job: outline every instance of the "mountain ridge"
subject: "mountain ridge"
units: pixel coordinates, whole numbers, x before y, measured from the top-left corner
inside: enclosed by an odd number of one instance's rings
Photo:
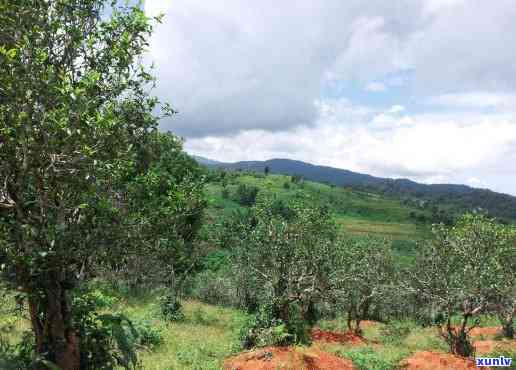
[[[423,184],[404,178],[395,179],[379,177],[328,166],[320,166],[297,160],[277,158],[261,161],[242,161],[230,163],[216,161],[203,157],[193,156],[199,163],[214,168],[223,168],[229,170],[247,170],[257,172],[264,172],[267,166],[270,172],[290,176],[298,175],[308,180],[375,192],[397,197],[409,201],[424,201],[428,203],[428,207],[443,207],[459,213],[467,211],[482,209],[492,216],[502,219],[516,221],[516,197],[511,195],[497,192],[488,189],[476,188],[462,184]]]

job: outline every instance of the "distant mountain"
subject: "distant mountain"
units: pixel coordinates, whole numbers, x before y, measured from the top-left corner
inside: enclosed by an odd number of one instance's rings
[[[209,167],[218,166],[222,166],[226,165],[224,163],[213,160],[200,156],[192,155],[192,159],[193,157],[198,163]]]
[[[465,185],[445,184],[422,184],[406,179],[396,179],[382,178],[331,167],[314,165],[300,161],[287,159],[273,159],[265,161],[245,161],[233,163],[223,163],[196,156],[198,162],[209,167],[217,167],[232,170],[243,170],[263,172],[267,166],[270,172],[285,175],[299,175],[308,180],[379,193],[399,198],[406,202],[412,202],[436,212],[444,210],[459,213],[470,210],[485,210],[492,216],[509,221],[516,221],[516,197],[484,189],[473,188]]]

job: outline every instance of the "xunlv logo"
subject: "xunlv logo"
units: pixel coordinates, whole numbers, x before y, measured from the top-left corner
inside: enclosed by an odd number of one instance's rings
[[[507,367],[511,366],[512,362],[512,358],[506,358],[503,356],[501,356],[497,358],[491,358],[485,357],[487,358],[479,357],[481,358],[476,358],[476,365],[477,367],[490,366],[496,366]]]

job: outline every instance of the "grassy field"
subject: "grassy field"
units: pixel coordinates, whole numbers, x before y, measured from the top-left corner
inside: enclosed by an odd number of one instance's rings
[[[156,297],[151,296],[146,298],[121,299],[108,310],[122,312],[135,322],[148,321],[160,333],[162,342],[154,347],[139,349],[139,368],[153,370],[173,370],[182,369],[189,370],[221,369],[225,359],[242,351],[239,340],[239,331],[248,316],[239,310],[219,307],[205,304],[195,301],[184,301],[184,319],[179,322],[170,323],[163,320],[159,313]],[[364,326],[364,337],[367,341],[360,345],[320,342],[313,342],[310,348],[300,347],[299,350],[317,349],[352,360],[357,369],[381,370],[395,369],[402,360],[419,351],[447,352],[447,345],[437,336],[435,328],[422,328],[411,322],[404,322],[405,334],[390,334],[385,329],[387,324],[375,323]],[[23,331],[29,328],[26,319],[11,314],[14,307],[14,300],[4,298],[3,305],[0,315],[0,324],[1,334],[12,342],[20,340]],[[344,317],[335,319],[321,321],[316,325],[322,329],[338,333],[346,330]],[[496,325],[497,321],[492,318],[483,318],[482,326]]]
[[[241,174],[230,180],[226,187],[229,197],[223,198],[223,186],[219,183],[210,183],[205,187],[208,200],[208,217],[215,220],[228,215],[235,210],[243,207],[235,201],[234,195],[240,183],[259,188],[258,198],[275,198],[287,201],[295,200],[315,206],[324,206],[329,208],[343,227],[343,230],[351,234],[363,234],[368,233],[393,239],[410,240],[425,239],[429,234],[429,225],[416,224],[410,214],[423,211],[402,204],[398,200],[381,197],[377,194],[367,193],[308,181],[304,181],[300,184],[292,183],[289,176],[277,175],[271,175],[265,176],[259,175]]]

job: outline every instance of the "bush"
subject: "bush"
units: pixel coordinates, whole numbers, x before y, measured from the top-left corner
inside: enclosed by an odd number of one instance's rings
[[[159,301],[161,312],[164,318],[169,321],[182,321],[184,318],[184,314],[182,310],[182,306],[179,299],[175,293],[169,293],[159,298]]]
[[[259,191],[259,189],[255,186],[249,186],[244,184],[240,184],[237,189],[236,194],[236,201],[240,204],[244,206],[252,206],[255,204],[257,195]]]
[[[191,296],[205,303],[230,307],[237,307],[241,306],[238,296],[235,281],[224,270],[214,271],[207,270],[197,274],[193,280],[193,285],[190,292]]]
[[[393,321],[382,327],[381,326],[380,332],[382,336],[383,342],[387,344],[401,344],[407,336],[408,336],[415,325],[411,322],[405,321]]]
[[[286,345],[293,343],[295,339],[293,335],[289,333],[285,324],[280,320],[274,318],[272,305],[263,305],[255,316],[248,319],[242,327],[239,334],[239,338],[241,342],[242,348],[247,349],[258,347]]]
[[[340,351],[336,353],[342,357],[349,358],[353,363],[357,369],[362,370],[392,370],[397,368],[397,363],[388,360],[383,358],[376,352],[372,348],[366,347],[358,350],[344,351]]]
[[[23,334],[22,341],[16,345],[11,344],[0,335],[0,369],[5,370],[14,370],[27,369],[31,368],[34,364],[35,353],[34,350],[34,338],[31,332],[28,331]]]
[[[295,217],[295,213],[289,205],[284,201],[280,199],[275,199],[271,202],[270,206],[270,210],[273,215],[282,217],[283,219],[287,220],[291,220]]]
[[[163,335],[161,329],[154,324],[150,321],[146,320],[144,320],[133,323],[135,329],[138,334],[138,338],[134,338],[138,344],[145,347],[152,348],[159,346],[163,343]]]
[[[130,320],[121,314],[100,314],[98,309],[113,301],[104,294],[100,294],[96,291],[76,295],[73,302],[73,316],[80,341],[80,368],[86,370],[122,368],[131,369],[137,365],[137,356],[135,350],[137,343],[138,334]]]
[[[204,325],[205,326],[209,326],[214,325],[219,321],[217,316],[213,314],[206,312],[199,306],[193,311],[191,321],[196,324]]]

